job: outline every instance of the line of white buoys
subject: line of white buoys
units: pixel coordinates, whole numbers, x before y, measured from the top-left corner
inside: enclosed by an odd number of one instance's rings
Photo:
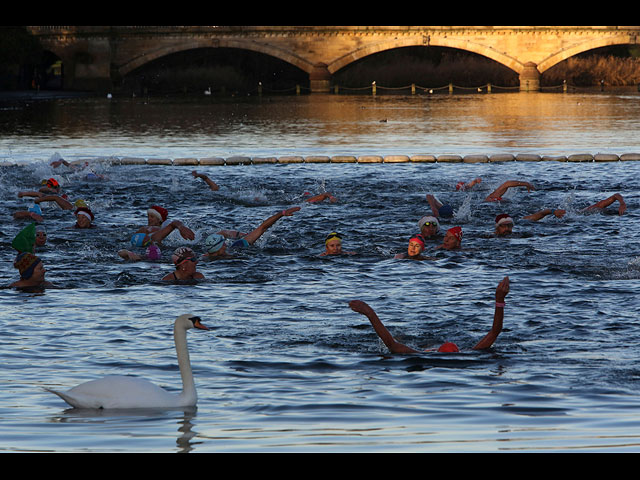
[[[164,158],[120,157],[92,158],[71,161],[72,164],[101,163],[116,165],[157,165],[178,166],[241,165],[282,164],[353,163],[363,164],[376,163],[479,163],[552,161],[563,162],[601,162],[640,161],[640,153],[611,154],[607,153],[580,153],[568,155],[542,155],[527,153],[518,154],[498,153],[496,154],[473,154],[461,155],[455,154],[379,155],[368,154],[359,156],[351,155],[337,155],[333,156],[321,155],[304,156],[290,155],[278,157],[254,157],[238,155],[225,158],[221,157],[206,157],[202,158],[190,157],[170,159]],[[10,166],[9,162],[1,162],[0,166]]]
[[[565,155],[542,155],[526,153],[521,154],[497,153],[495,154],[471,154],[465,155],[451,154],[383,155],[337,155],[333,156],[321,155],[304,156],[292,155],[277,157],[266,157],[232,156],[227,158],[217,157],[209,157],[205,158],[147,159],[133,157],[113,158],[104,160],[117,165],[139,165],[143,164],[158,165],[192,166],[221,165],[293,164],[308,163],[356,163],[360,164],[379,163],[478,163],[554,161],[561,162],[602,162],[635,161],[640,160],[640,153],[615,154],[603,153],[594,154],[584,153]]]

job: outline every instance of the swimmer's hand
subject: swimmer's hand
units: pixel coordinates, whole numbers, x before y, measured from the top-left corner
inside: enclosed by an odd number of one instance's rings
[[[365,315],[372,310],[370,306],[364,302],[359,300],[353,300],[349,302],[349,307],[354,311],[358,313],[365,314]]]
[[[510,282],[508,276],[506,276],[498,285],[496,289],[496,302],[504,303],[505,298],[506,296],[509,292],[509,286]]]

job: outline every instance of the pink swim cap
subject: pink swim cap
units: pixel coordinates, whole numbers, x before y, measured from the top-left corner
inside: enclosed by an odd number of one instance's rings
[[[446,342],[438,348],[438,352],[452,353],[459,352],[459,350],[456,344],[451,342]]]
[[[155,245],[151,245],[147,248],[146,252],[147,258],[150,260],[157,260],[161,258],[161,252],[159,248]]]

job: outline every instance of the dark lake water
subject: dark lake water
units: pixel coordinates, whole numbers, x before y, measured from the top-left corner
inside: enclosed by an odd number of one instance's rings
[[[235,156],[527,153],[554,155],[640,152],[640,97],[638,93],[585,93],[351,97],[319,96],[227,100],[205,99],[76,99],[8,104],[0,109],[1,283],[0,452],[640,452],[640,323],[640,273],[639,222],[640,162],[554,162],[346,164],[291,164],[223,166],[94,165],[106,181],[88,181],[84,172],[50,168],[50,159],[231,157]],[[181,388],[172,335],[173,319],[184,312],[198,314],[212,330],[188,333],[189,347],[199,399],[197,410],[95,411],[72,409],[43,387],[67,388],[108,374],[129,374],[146,378],[174,392]],[[95,229],[76,230],[72,213],[47,203],[42,206],[48,245],[38,250],[54,287],[33,293],[7,287],[18,278],[11,241],[28,222],[13,220],[13,212],[30,207],[31,199],[17,197],[49,177],[56,177],[72,200],[85,199],[95,214]],[[202,254],[205,236],[221,229],[250,230],[275,213],[297,204],[302,210],[280,220],[237,259],[197,264],[206,279],[187,285],[159,281],[172,270],[170,252],[185,244]],[[431,260],[419,262],[394,259],[417,231],[417,220],[430,212],[425,196],[428,192],[452,204],[456,215],[441,224],[464,229],[461,251],[434,250],[435,243],[426,244]],[[162,244],[163,259],[153,262],[125,262],[116,254],[145,220],[148,206],[161,205],[196,233],[193,242],[172,233]],[[368,302],[399,341],[423,349],[454,340],[463,352],[391,355],[365,318],[347,307],[354,298]],[[469,350],[491,327],[495,286],[507,274],[511,280],[502,333],[489,351]],[[628,211],[619,216],[616,203],[601,213],[584,214],[581,209],[615,193],[623,195]],[[515,179],[531,182],[536,189],[512,188],[499,203],[482,202],[502,182]],[[321,257],[327,233],[339,230],[349,256]],[[516,220],[513,236],[494,238],[494,217],[504,211]],[[545,207],[566,209],[568,215],[530,223],[522,217]],[[333,192],[337,203],[305,204],[303,193]],[[190,174],[194,167],[207,174],[222,187],[212,192]],[[457,181],[483,178],[478,189],[456,192]]]

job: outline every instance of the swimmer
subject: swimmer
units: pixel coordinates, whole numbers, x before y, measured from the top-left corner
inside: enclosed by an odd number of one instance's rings
[[[423,236],[419,234],[412,237],[409,241],[407,249],[407,253],[402,253],[398,254],[393,258],[398,259],[425,260],[429,259],[421,255],[424,250],[425,246],[425,242]]]
[[[451,206],[447,204],[444,204],[441,202],[434,196],[430,194],[426,194],[426,198],[431,208],[434,217],[450,218],[454,216],[454,212]]]
[[[253,244],[274,224],[281,218],[285,216],[292,216],[294,212],[299,211],[301,207],[291,207],[273,215],[264,221],[254,230],[248,233],[243,233],[233,230],[222,230],[218,232],[226,238],[235,239],[236,241],[231,244],[230,249],[236,249],[245,248]]]
[[[194,251],[188,247],[178,247],[174,252],[172,256],[172,260],[175,265],[175,271],[166,275],[161,279],[164,281],[173,281],[196,280],[205,279],[204,275],[196,270],[198,260]]]
[[[54,178],[50,178],[42,181],[42,186],[39,190],[39,192],[47,194],[54,194],[59,195],[61,190],[61,186],[58,181]]]
[[[60,195],[64,197],[67,195],[61,194],[61,187],[57,180],[53,178],[41,181],[41,186],[38,191],[31,190],[18,192],[18,197],[21,198],[26,196],[31,197],[40,197],[44,195]]]
[[[507,214],[503,214],[497,215],[495,219],[495,236],[506,236],[512,234],[514,225],[513,219]]]
[[[392,353],[421,353],[421,352],[396,341],[391,334],[382,323],[375,312],[369,305],[362,301],[358,300],[354,300],[349,303],[350,308],[356,312],[364,315],[368,318],[377,334],[391,352]],[[509,291],[509,278],[507,275],[496,287],[494,317],[492,327],[485,337],[478,342],[472,349],[475,350],[481,350],[490,348],[498,337],[502,330],[504,314],[505,298]],[[459,352],[459,348],[455,343],[447,342],[437,349],[438,352]],[[422,351],[433,351],[431,349]]]
[[[41,208],[38,204],[34,203],[33,205],[26,210],[18,211],[13,213],[13,218],[17,220],[25,219],[32,220],[38,222],[43,222],[44,220]]]
[[[236,256],[230,255],[227,251],[227,247],[224,236],[220,234],[212,234],[207,237],[205,241],[205,245],[206,253],[203,254],[202,259],[211,261],[215,260],[230,259],[237,258]]]
[[[420,233],[425,240],[429,239],[433,239],[437,238],[440,231],[440,226],[438,221],[436,217],[432,216],[424,216],[419,220],[418,225]]]
[[[144,260],[155,261],[161,259],[161,251],[159,247],[152,242],[151,236],[143,233],[137,233],[132,236],[130,242],[133,247],[141,247],[146,248],[145,253],[141,255],[130,250],[122,249],[118,251],[118,255],[125,260],[134,261],[139,261]]]
[[[457,226],[448,229],[443,239],[443,243],[435,248],[436,250],[439,249],[453,250],[461,248],[461,242],[463,234],[461,227]]]
[[[72,167],[72,166],[69,162],[62,158],[56,160],[52,160],[49,165],[53,168],[57,168],[63,165],[67,167]]]
[[[35,247],[39,248],[43,248],[46,244],[47,240],[47,234],[46,230],[44,226],[38,225],[35,228]]]
[[[212,180],[206,175],[202,173],[199,173],[195,170],[191,172],[195,179],[196,178],[201,178],[209,187],[212,191],[217,191],[219,190],[219,186]]]
[[[46,271],[42,262],[41,259],[32,253],[27,252],[23,252],[18,254],[14,262],[14,267],[20,272],[20,280],[17,281],[11,284],[10,287],[20,288],[31,287],[44,287],[53,286],[53,284],[45,280],[45,275]]]
[[[96,228],[92,223],[95,217],[92,211],[88,207],[84,206],[79,206],[74,213],[76,217],[76,222],[73,226],[73,228],[81,229]]]
[[[138,229],[136,233],[141,233],[150,234],[153,242],[159,243],[171,233],[175,230],[178,230],[181,236],[187,240],[194,240],[195,234],[192,230],[187,227],[179,220],[168,221],[168,211],[162,207],[155,205],[147,209],[147,215],[148,225]]]
[[[35,253],[36,239],[36,223],[32,223],[20,231],[12,241],[11,246],[19,253]]]
[[[482,179],[479,177],[466,184],[462,181],[458,182],[456,185],[456,190],[461,191],[465,191],[469,190],[475,186],[476,185],[481,183]]]
[[[618,215],[623,215],[627,207],[623,197],[618,193],[613,195],[596,203],[581,210],[581,212],[591,212],[597,210],[602,211],[607,207],[617,201],[619,204],[618,211]],[[551,209],[547,208],[523,217],[525,219],[533,221],[538,221],[552,214],[558,218],[562,218],[567,212],[563,209]]]
[[[496,201],[501,201],[503,196],[509,188],[522,186],[527,188],[527,192],[535,191],[535,187],[528,182],[513,180],[515,181],[506,181],[500,186],[486,197],[485,202]]]
[[[325,252],[321,253],[320,256],[326,256],[346,254],[355,254],[355,252],[347,252],[342,250],[342,238],[340,234],[336,232],[332,232],[325,238]]]
[[[335,203],[339,200],[329,192],[325,192],[323,193],[311,196],[310,197],[305,199],[305,202],[312,203],[318,203],[328,199],[330,203]],[[303,194],[306,196],[311,195],[308,191]]]
[[[158,205],[154,205],[147,210],[147,220],[148,222],[147,227],[160,227],[164,221],[166,221],[168,217],[168,211],[164,208]],[[143,233],[148,233],[147,231]]]

